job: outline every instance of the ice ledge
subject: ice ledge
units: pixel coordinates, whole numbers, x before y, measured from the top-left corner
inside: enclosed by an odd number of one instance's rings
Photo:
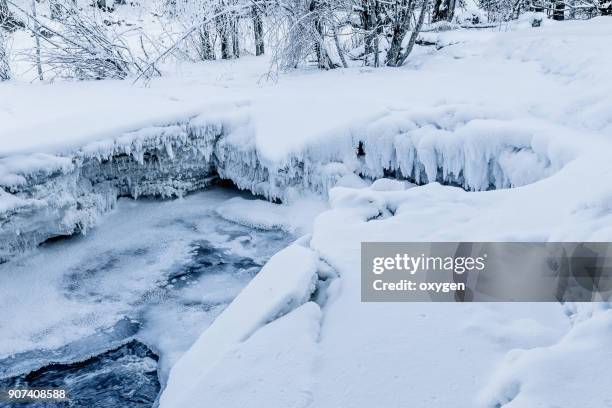
[[[171,197],[208,187],[218,177],[230,180],[239,187],[270,199],[293,201],[307,192],[326,195],[328,190],[340,181],[346,184],[360,177],[370,179],[391,176],[422,184],[436,181],[474,191],[515,187],[528,184],[551,175],[576,155],[577,148],[566,146],[556,130],[540,122],[473,117],[456,107],[445,107],[431,117],[412,112],[391,111],[375,120],[304,144],[299,151],[287,152],[282,160],[270,160],[263,155],[246,105],[222,112],[196,116],[162,126],[154,126],[123,134],[114,138],[88,144],[77,150],[62,155],[38,154],[0,158],[0,261],[5,260],[52,237],[72,234],[93,227],[99,215],[111,209],[119,196],[144,196]],[[462,117],[445,122],[440,120],[450,115]]]

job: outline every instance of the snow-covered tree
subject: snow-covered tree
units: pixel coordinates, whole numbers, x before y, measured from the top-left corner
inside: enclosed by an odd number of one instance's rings
[[[429,7],[429,0],[397,0],[393,1],[369,0],[359,0],[359,3],[354,5],[353,9],[357,15],[360,26],[357,32],[363,34],[364,54],[364,65],[379,66],[383,65],[394,66],[402,65],[410,53]],[[410,32],[411,34],[408,45],[404,47],[405,39]],[[381,54],[386,47],[386,54],[381,61]],[[422,14],[423,19],[419,18]]]
[[[12,31],[18,28],[24,28],[24,23],[17,18],[14,13],[13,14],[9,8],[7,0],[0,0],[0,30]]]
[[[517,0],[478,0],[478,6],[486,13],[487,21],[490,22],[495,22],[506,21],[518,17],[518,13],[516,11]]]
[[[255,36],[255,54],[260,56],[263,52],[263,24],[262,15],[264,10],[263,6],[264,2],[260,0],[208,0],[204,1],[196,0],[172,0],[166,3],[166,8],[171,17],[186,27],[191,27],[189,34],[185,39],[191,50],[195,49],[198,59],[209,60],[219,57],[223,59],[231,59],[240,57],[241,22],[249,20],[253,22],[254,29],[251,35]]]
[[[451,21],[453,18],[455,9],[456,1],[454,0],[435,0],[432,12],[432,22],[445,21]]]
[[[335,66],[330,57],[325,40],[328,34],[329,24],[330,3],[322,0],[287,0],[276,16],[277,25],[281,26],[281,38],[276,47],[274,58],[275,64],[282,70],[294,68],[303,62],[314,61],[319,68],[328,69]]]
[[[31,10],[19,9],[30,21],[28,28],[36,39],[36,45],[27,55],[35,63],[41,80],[44,75],[50,79],[57,78],[92,79],[122,79],[133,73],[140,73],[142,61],[134,56],[123,35],[104,24],[100,17],[95,15],[87,15],[86,9],[81,9],[75,6],[72,0],[56,0],[53,4],[53,19],[36,14],[36,0],[33,0]]]

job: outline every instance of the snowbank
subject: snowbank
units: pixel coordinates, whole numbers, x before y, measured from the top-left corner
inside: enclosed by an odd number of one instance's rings
[[[549,176],[560,169],[583,150],[582,143],[568,130],[537,119],[507,118],[506,114],[472,105],[448,104],[428,108],[388,110],[378,117],[329,135],[326,139],[309,141],[299,152],[288,151],[283,159],[269,160],[257,143],[257,128],[253,123],[252,110],[249,105],[223,105],[179,122],[144,128],[86,144],[80,148],[61,154],[37,153],[27,155],[12,155],[0,159],[0,185],[5,191],[1,198],[0,220],[5,225],[1,233],[0,259],[55,236],[84,231],[95,225],[98,215],[110,209],[118,196],[178,196],[208,186],[216,176],[231,180],[239,187],[268,198],[291,202],[312,192],[323,196],[340,181],[356,175],[372,179],[390,175],[420,184],[436,181],[473,190],[501,189],[525,185]]]
[[[547,347],[541,347],[524,350],[517,349],[508,353],[479,397],[483,406],[525,407],[544,406],[566,406],[570,407],[591,406],[601,406],[612,401],[612,390],[603,384],[612,362],[612,354],[609,349],[609,340],[612,335],[612,309],[603,309],[585,321],[579,322],[559,342]]]
[[[135,197],[142,195],[167,197],[180,196],[186,192],[203,188],[211,184],[214,174],[206,154],[206,144],[210,138],[188,137],[186,126],[170,125],[143,129],[122,135],[114,140],[89,144],[68,155],[37,154],[10,156],[0,159],[0,241],[0,262],[20,252],[55,236],[72,234],[79,231],[83,232],[95,225],[99,216],[113,207],[118,197],[128,195]]]
[[[413,96],[402,94],[404,103],[379,112],[374,101],[366,105],[376,114],[308,140],[299,157],[304,161],[304,174],[309,174],[313,157],[337,170],[341,186],[329,190],[330,209],[316,218],[308,248],[340,275],[325,291],[327,300],[318,317],[292,312],[256,331],[253,345],[245,343],[201,378],[194,361],[207,362],[208,356],[192,354],[178,365],[194,365],[192,372],[171,373],[170,381],[177,385],[162,396],[162,408],[185,406],[234,406],[258,407],[269,401],[321,408],[376,406],[394,407],[505,406],[527,407],[544,404],[572,407],[605,406],[611,394],[602,381],[609,365],[610,309],[583,312],[581,305],[533,304],[405,304],[360,302],[360,242],[367,241],[604,241],[612,240],[612,199],[609,127],[612,121],[602,107],[610,102],[611,81],[602,74],[608,58],[600,48],[612,32],[608,20],[551,24],[541,28],[482,35],[472,42],[464,32],[460,43],[414,58],[398,88],[421,95],[421,86],[436,81],[437,98],[423,97],[417,104]],[[393,176],[429,184],[418,186],[385,179],[362,187],[346,181],[351,172],[371,177]],[[290,385],[277,371],[296,376],[296,385]],[[184,388],[177,384],[190,375],[199,377]],[[315,346],[312,322],[320,320]],[[324,83],[335,97],[339,85]],[[296,349],[288,351],[287,341],[296,342]],[[369,87],[355,82],[360,92]],[[286,334],[291,326],[299,334]],[[290,368],[286,362],[301,362]],[[379,84],[384,95],[386,83]]]
[[[298,236],[304,234],[312,232],[312,225],[316,216],[328,208],[326,203],[320,196],[313,196],[309,197],[304,197],[291,205],[275,204],[267,201],[259,200],[248,200],[241,197],[236,197],[225,202],[216,209],[217,214],[221,217],[230,221],[253,228],[268,230],[275,229],[281,229]]]
[[[302,348],[313,348],[313,335],[316,339],[318,306],[313,303],[298,310],[294,310],[307,303],[316,287],[318,264],[318,260],[314,252],[297,244],[293,244],[272,257],[260,272],[203,334],[180,361],[172,368],[169,381],[160,401],[160,406],[200,406],[212,394],[202,391],[202,385],[214,370],[223,370],[225,379],[233,378],[225,370],[234,365],[249,367],[248,361],[235,361],[243,353],[249,357],[256,351],[261,351],[261,341],[278,338],[272,334],[298,328],[305,338],[301,344],[298,336],[297,343],[298,347],[285,355],[291,355]],[[213,382],[210,386],[216,394],[228,398],[226,384],[218,390]],[[292,318],[283,319],[289,326],[278,320],[273,327],[265,325],[291,312]],[[278,373],[276,378],[288,380],[286,373]],[[291,366],[289,362],[283,360],[282,365],[288,365],[299,371],[299,366]],[[286,397],[290,399],[296,398],[292,393]],[[240,400],[233,400],[235,404]]]

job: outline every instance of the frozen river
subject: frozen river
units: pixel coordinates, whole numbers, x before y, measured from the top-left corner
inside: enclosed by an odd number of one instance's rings
[[[280,230],[259,230],[224,220],[214,209],[239,193],[234,190],[216,188],[177,200],[165,201],[120,199],[114,211],[104,216],[99,227],[86,234],[46,243],[35,251],[0,266],[0,386],[61,387],[72,391],[71,404],[86,406],[95,400],[97,407],[151,406],[167,376],[169,368],[260,269],[267,259],[290,242],[290,235]]]

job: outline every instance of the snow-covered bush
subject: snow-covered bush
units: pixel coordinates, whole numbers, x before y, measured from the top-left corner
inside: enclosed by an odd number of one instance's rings
[[[51,24],[41,24],[42,30],[49,33],[40,37],[44,43],[41,52],[41,61],[47,72],[51,72],[54,77],[72,78],[85,80],[90,79],[123,79],[133,73],[137,73],[140,69],[138,61],[132,54],[122,36],[95,19],[91,18],[71,7],[58,2],[55,6],[61,18],[57,25],[57,29],[51,28]]]
[[[113,27],[113,22],[106,19],[105,15],[79,6],[71,0],[53,0],[49,6],[49,13],[43,12],[37,13],[35,1],[30,9],[21,7],[15,3],[11,3],[21,15],[25,16],[28,23],[26,29],[30,31],[36,40],[35,46],[25,50],[20,53],[24,60],[31,61],[37,68],[39,78],[52,80],[57,78],[85,80],[98,79],[123,79],[133,74],[151,76],[159,72],[155,69],[148,69],[144,75],[141,67],[146,65],[147,53],[141,40],[144,56],[135,56],[128,45],[128,38],[141,31],[137,29],[128,29],[121,32]]]
[[[478,0],[477,2],[480,9],[484,10],[488,22],[494,22],[507,21],[517,16],[519,11],[517,8],[520,8],[522,1],[510,0]]]

